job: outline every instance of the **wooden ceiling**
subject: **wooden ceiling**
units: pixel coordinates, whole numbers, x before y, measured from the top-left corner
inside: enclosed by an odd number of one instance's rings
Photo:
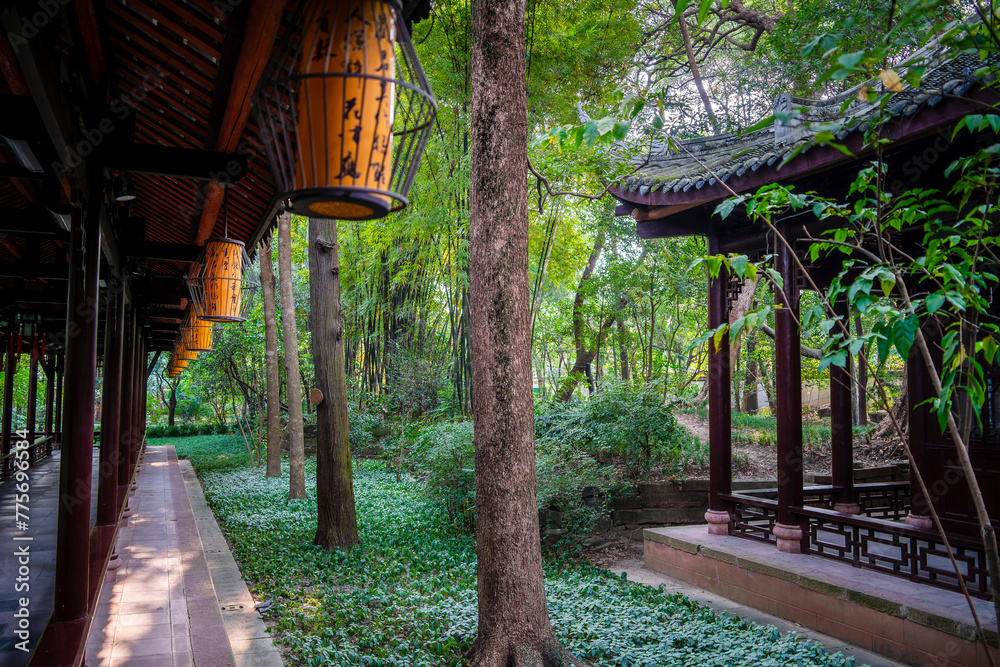
[[[0,37],[0,106],[20,109],[0,114],[0,201],[0,264],[17,270],[0,270],[0,320],[10,322],[15,312],[41,312],[54,330],[64,326],[68,236],[53,213],[66,212],[72,196],[103,200],[104,274],[114,270],[128,279],[130,296],[145,318],[153,349],[166,347],[186,304],[185,274],[206,239],[226,235],[246,243],[249,254],[268,231],[277,213],[277,198],[266,155],[251,114],[254,91],[291,7],[283,0],[80,0],[51,4],[59,13],[49,17],[34,2],[8,3],[0,13],[7,39]],[[135,184],[136,200],[123,204],[114,200],[114,182],[120,174],[127,174]],[[20,139],[43,167],[42,173],[29,173],[9,146]]]

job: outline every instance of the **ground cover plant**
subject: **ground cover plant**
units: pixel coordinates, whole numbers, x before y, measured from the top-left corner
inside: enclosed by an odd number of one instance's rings
[[[349,551],[327,552],[311,544],[316,525],[314,458],[307,459],[307,500],[288,501],[287,460],[283,476],[269,479],[249,465],[242,443],[233,435],[154,439],[150,444],[171,444],[194,464],[205,486],[206,497],[230,542],[243,574],[255,595],[276,602],[266,618],[291,665],[459,665],[476,634],[475,551],[472,538],[456,531],[443,510],[421,494],[421,482],[386,471],[384,461],[356,461],[355,484],[361,545]],[[559,639],[573,652],[597,665],[770,666],[789,665],[854,666],[854,658],[825,653],[820,646],[754,623],[715,613],[685,598],[627,582],[609,572],[550,551],[546,558],[546,584],[549,609]]]

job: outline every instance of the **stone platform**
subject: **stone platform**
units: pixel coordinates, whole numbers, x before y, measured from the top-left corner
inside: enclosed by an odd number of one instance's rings
[[[778,553],[774,546],[737,537],[709,535],[705,525],[646,529],[644,533],[644,566],[748,606],[797,623],[895,661],[914,666],[986,667],[989,663],[982,641],[977,641],[977,632],[966,599],[960,594],[814,556]],[[991,602],[975,600],[976,609],[992,648],[993,658],[998,659],[996,617]]]

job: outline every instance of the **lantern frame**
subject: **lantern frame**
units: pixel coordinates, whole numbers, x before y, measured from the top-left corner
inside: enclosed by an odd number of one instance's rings
[[[402,3],[397,0],[360,0],[362,7],[384,3],[396,35],[395,54],[380,61],[382,68],[392,59],[396,70],[389,75],[349,72],[352,63],[335,63],[331,55],[336,30],[331,29],[322,71],[303,71],[302,56],[308,42],[309,53],[314,53],[322,30],[315,30],[315,40],[307,39],[314,25],[330,18],[321,14],[326,9],[348,12],[354,4],[337,0],[304,0],[297,4],[291,23],[284,33],[258,88],[255,110],[256,119],[278,189],[285,195],[281,205],[287,210],[308,217],[334,217],[310,208],[320,202],[354,203],[371,209],[371,213],[340,217],[354,220],[377,219],[408,206],[408,195],[437,113],[437,103],[421,66],[402,15]],[[371,162],[361,163],[359,156],[345,149],[348,134],[363,131],[360,124],[351,128],[347,113],[333,113],[329,108],[331,86],[341,86],[346,93],[349,79],[361,89],[362,107],[367,96],[378,88],[384,96],[384,84],[391,84],[391,171],[386,186],[379,189],[358,184],[358,177],[349,173],[352,156],[362,166],[371,167]],[[308,140],[314,163],[316,152],[326,154],[325,183],[318,183],[320,169],[302,164],[303,146]],[[314,85],[317,78],[323,82],[322,119],[312,118],[308,82]],[[356,48],[364,52],[369,47],[359,33],[349,31],[351,18],[348,14],[346,33],[359,44]],[[340,136],[341,155],[331,156],[326,151],[331,136]],[[301,136],[300,103],[304,97],[306,136]],[[340,169],[340,175],[331,176],[331,164]],[[354,146],[362,153],[360,141],[356,136]],[[369,153],[369,159],[377,152],[373,146]],[[368,67],[376,72],[381,67]]]
[[[258,271],[247,255],[244,244],[237,240],[224,237],[208,240],[186,281],[189,289],[193,309],[199,320],[210,322],[242,322],[247,319],[255,297],[260,285]],[[206,271],[215,264],[209,260],[208,253],[214,244],[230,244],[239,246],[240,274],[238,278],[229,276],[206,275]],[[241,300],[239,312],[232,315],[222,315],[212,310],[218,307],[219,303],[209,303],[211,295],[221,291],[208,290],[209,283],[216,280],[240,281],[239,291]],[[226,293],[231,293],[227,288]]]

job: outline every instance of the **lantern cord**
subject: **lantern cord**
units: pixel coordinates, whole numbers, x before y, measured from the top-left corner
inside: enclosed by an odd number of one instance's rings
[[[223,239],[228,238],[228,193],[229,189],[227,186],[224,190],[223,211],[224,226]]]

